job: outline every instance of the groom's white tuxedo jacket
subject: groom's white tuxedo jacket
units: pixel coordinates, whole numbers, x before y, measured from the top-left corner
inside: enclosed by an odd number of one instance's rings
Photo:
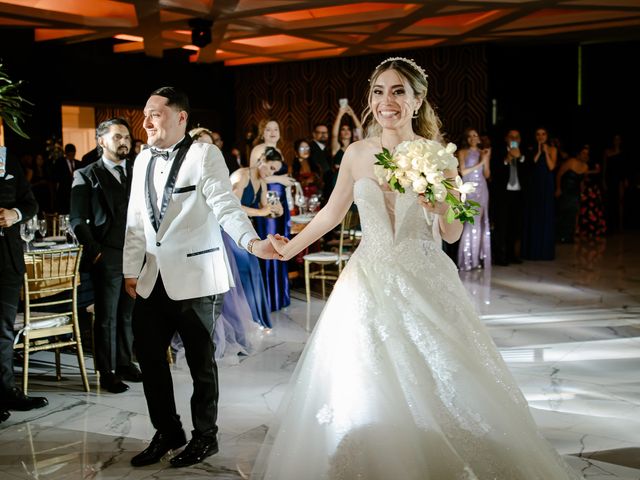
[[[168,297],[174,300],[202,297],[224,292],[234,285],[220,230],[220,225],[241,246],[246,247],[248,241],[258,236],[232,189],[223,155],[217,147],[209,144],[193,143],[188,135],[176,147],[177,151],[163,192],[154,190],[152,163],[158,169],[165,160],[161,158],[152,159],[151,150],[147,149],[139,154],[134,165],[123,257],[123,273],[126,278],[138,278],[137,293],[145,299],[150,295],[160,273]],[[156,198],[162,198],[161,207],[157,207]]]

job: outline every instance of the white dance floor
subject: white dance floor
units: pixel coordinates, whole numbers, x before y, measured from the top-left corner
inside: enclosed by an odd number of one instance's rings
[[[484,321],[527,398],[542,433],[588,479],[640,479],[640,252],[640,233],[614,237],[595,245],[560,245],[554,262],[532,262],[460,274]],[[51,353],[43,352],[33,355],[30,394],[47,396],[50,406],[30,412],[12,412],[10,419],[0,425],[0,479],[240,479],[249,472],[269,423],[306,340],[324,304],[317,298],[308,307],[302,294],[295,292],[291,307],[273,315],[274,328],[263,336],[254,356],[224,360],[220,366],[220,453],[191,468],[173,469],[166,460],[157,465],[135,469],[128,464],[132,456],[146,447],[154,432],[149,422],[141,384],[130,384],[130,391],[117,395],[100,393],[93,375],[91,393],[83,393],[75,356],[63,356],[65,380],[56,383]],[[189,399],[192,387],[186,365],[179,359],[173,371],[178,406],[186,430],[190,430]]]

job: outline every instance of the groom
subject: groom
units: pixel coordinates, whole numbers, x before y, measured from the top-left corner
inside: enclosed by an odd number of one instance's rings
[[[278,257],[268,240],[260,240],[232,191],[227,168],[220,150],[212,145],[192,142],[191,136],[185,135],[189,113],[189,101],[184,93],[172,87],[164,87],[152,92],[144,109],[144,124],[150,148],[138,154],[134,167],[123,259],[126,292],[136,299],[133,315],[134,346],[142,371],[143,385],[151,422],[157,431],[147,449],[131,459],[133,467],[157,463],[167,452],[185,445],[186,439],[176,408],[166,351],[176,330],[182,339],[194,386],[191,404],[193,435],[187,447],[170,461],[173,467],[190,466],[217,452],[217,425],[218,380],[212,339],[215,321],[221,310],[223,293],[234,284],[226,260],[220,226],[240,245],[255,255],[265,259]]]

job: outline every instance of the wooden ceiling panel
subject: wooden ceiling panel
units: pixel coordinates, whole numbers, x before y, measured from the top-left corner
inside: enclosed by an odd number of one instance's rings
[[[113,39],[115,52],[130,53],[140,52],[160,58],[165,50],[180,48],[195,52],[189,58],[196,62],[224,62],[228,65],[286,61],[333,56],[345,56],[374,52],[478,42],[530,39],[540,42],[560,41],[566,38],[572,41],[603,41],[623,38],[640,39],[640,0],[432,0],[428,1],[284,0],[0,0],[0,27],[33,29],[37,40],[72,43]],[[191,23],[195,18],[211,21],[211,43],[201,48],[191,45]]]

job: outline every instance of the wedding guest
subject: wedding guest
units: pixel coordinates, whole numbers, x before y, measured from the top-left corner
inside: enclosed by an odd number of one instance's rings
[[[577,233],[582,239],[599,240],[603,238],[607,230],[604,205],[601,186],[602,182],[601,167],[599,163],[591,164],[589,156],[590,152],[589,145],[585,145],[582,150],[582,159],[587,165],[587,170],[584,175],[580,197],[580,204],[577,223]]]
[[[589,169],[588,163],[589,159],[589,145],[583,145],[578,150],[575,155],[570,157],[561,164],[556,175],[556,187],[555,196],[557,200],[556,209],[557,215],[556,236],[558,243],[573,243],[577,230],[577,220],[580,203],[581,187],[584,176]]]
[[[122,381],[142,382],[142,374],[133,361],[133,346],[132,316],[134,301],[125,291],[123,274],[123,251],[132,173],[132,162],[128,159],[131,148],[131,137],[129,124],[121,118],[112,118],[100,123],[96,129],[96,139],[101,156],[99,160],[75,171],[71,197],[70,222],[76,236],[83,247],[82,270],[90,272],[94,290],[95,311],[94,334],[94,360],[100,375],[100,388],[114,394],[126,392],[130,387]]]
[[[489,217],[489,192],[486,179],[490,177],[490,165],[491,149],[482,145],[477,130],[469,128],[464,132],[461,148],[458,152],[459,168],[463,182],[473,182],[477,185],[475,192],[467,195],[468,199],[479,203],[479,214],[474,217],[474,223],[465,223],[459,245],[457,264],[460,270],[467,271],[477,268],[490,267],[491,263],[491,235]]]
[[[45,407],[48,403],[47,398],[27,396],[16,384],[14,374],[14,328],[25,268],[22,243],[20,235],[20,224],[36,215],[38,208],[36,200],[19,164],[8,157],[0,167],[0,423],[9,417],[9,410],[25,411]]]
[[[337,178],[337,174],[346,148],[353,142],[362,139],[362,126],[360,121],[350,106],[346,103],[340,106],[332,127],[331,144],[331,158],[332,156],[331,166],[333,171],[332,180],[332,189]],[[353,123],[353,127],[347,122],[348,117]]]
[[[31,187],[41,212],[52,212],[52,193],[51,186],[46,169],[44,155],[41,153],[37,153],[34,157],[34,161],[31,179],[30,180]]]
[[[217,428],[218,380],[214,344],[212,339],[214,323],[222,305],[222,296],[232,281],[224,257],[220,226],[231,235],[238,246],[264,258],[270,258],[276,255],[266,240],[260,240],[233,193],[221,152],[216,146],[193,142],[186,132],[190,103],[184,93],[172,87],[163,87],[152,92],[145,106],[143,126],[147,132],[149,149],[144,149],[135,161],[127,220],[123,264],[126,291],[135,301],[133,318],[134,345],[143,375],[143,385],[151,422],[156,430],[150,446],[130,460],[135,467],[157,463],[168,451],[185,445],[186,438],[175,404],[171,374],[166,353],[175,332],[180,333],[193,382],[191,405],[193,435],[187,447],[169,462],[175,467],[191,466],[218,452]]]
[[[304,139],[299,139],[294,142],[294,154],[295,156],[292,168],[292,172],[294,177],[300,184],[303,190],[305,197],[309,198],[312,194],[318,194],[322,185],[319,173],[313,170],[310,163],[310,152],[311,148],[309,142]]]
[[[288,271],[288,263],[277,260],[261,260],[261,266],[266,290],[271,311],[277,311],[290,305],[290,297]],[[272,201],[281,204],[282,214],[275,217],[271,215],[254,219],[256,230],[261,238],[265,238],[269,235],[274,235],[278,234],[286,238],[290,238],[290,207],[288,203],[285,188],[281,183],[268,183],[267,188],[267,195],[277,195]],[[281,165],[280,169],[274,173],[274,177],[287,175],[288,167],[281,155],[274,147],[266,147],[264,154],[265,161],[279,161]]]
[[[323,123],[318,123],[313,127],[312,140],[310,144],[311,150],[311,154],[309,160],[312,170],[318,173],[323,183],[322,187],[324,199],[328,199],[332,186],[332,179],[333,173],[331,167],[331,153],[328,146],[329,140],[329,131],[327,125]]]
[[[64,156],[56,159],[53,167],[54,195],[56,211],[60,214],[68,214],[70,209],[70,202],[71,190],[73,179],[73,173],[77,167],[76,163],[76,147],[72,144],[67,144],[64,148]]]
[[[258,143],[251,152],[250,165],[257,166],[257,160],[263,156],[268,160],[277,160],[281,162],[281,167],[273,174],[265,178],[268,192],[274,192],[285,213],[277,218],[268,216],[255,218],[254,222],[259,235],[268,233],[289,236],[289,226],[290,212],[285,189],[294,184],[294,179],[288,175],[288,165],[283,159],[282,153],[278,147],[280,140],[280,128],[278,122],[272,119],[266,119],[259,123]],[[290,301],[287,265],[276,261],[260,261],[271,311],[276,311],[289,305]]]
[[[524,228],[522,242],[522,257],[529,260],[553,260],[555,256],[555,212],[554,202],[555,184],[554,171],[556,167],[557,155],[557,149],[550,145],[548,133],[545,128],[538,128],[535,133],[536,145],[529,153],[526,160],[528,175],[524,201]]]
[[[231,181],[235,195],[239,198],[244,210],[248,216],[254,218],[254,220],[272,215],[281,216],[284,210],[282,204],[271,204],[267,202],[267,189],[266,178],[273,175],[282,168],[283,164],[281,160],[267,160],[267,154],[263,154],[253,167],[239,169],[231,175]],[[252,312],[253,320],[265,328],[271,328],[270,310],[272,310],[259,263],[257,259],[236,246],[232,245],[242,284]],[[272,155],[277,152],[272,147],[268,147],[268,154]]]
[[[522,149],[520,132],[515,129],[509,129],[504,138],[505,145],[501,148],[494,149],[491,172],[492,176],[492,210],[494,217],[494,231],[492,238],[494,249],[494,260],[497,265],[520,264],[520,245],[523,226],[523,206],[524,168],[525,156]]]

